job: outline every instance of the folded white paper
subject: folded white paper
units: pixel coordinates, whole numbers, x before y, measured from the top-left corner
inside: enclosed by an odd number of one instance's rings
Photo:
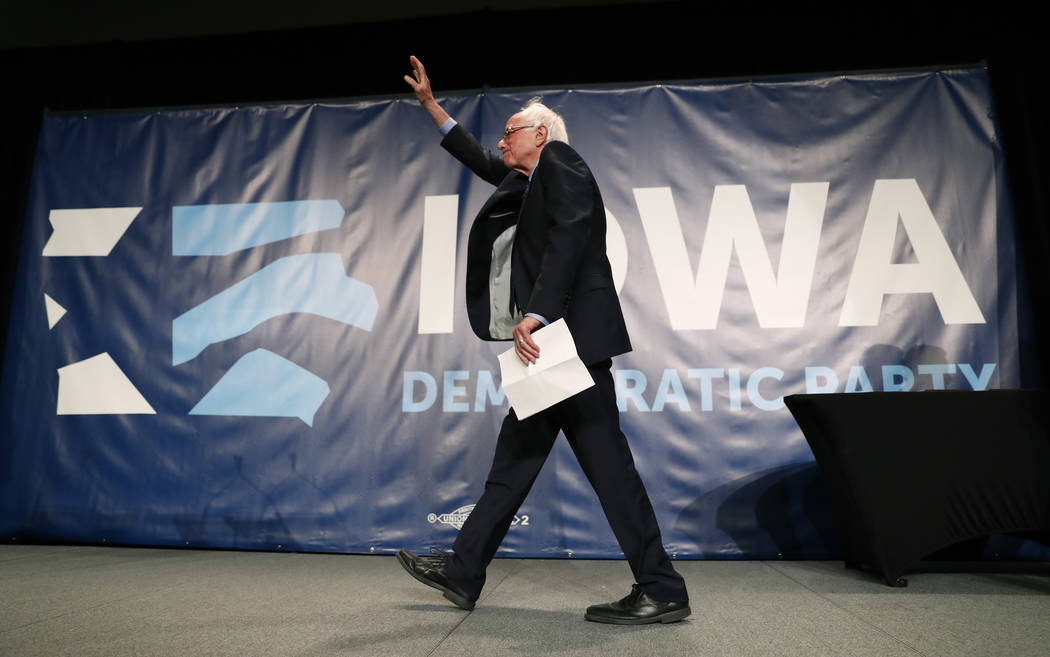
[[[594,381],[578,356],[573,338],[564,320],[560,319],[532,333],[532,338],[540,348],[540,356],[535,363],[527,366],[521,362],[513,348],[499,355],[503,389],[519,420],[524,419],[594,385]]]

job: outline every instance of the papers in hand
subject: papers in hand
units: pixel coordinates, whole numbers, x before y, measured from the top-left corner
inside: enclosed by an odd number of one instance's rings
[[[593,381],[586,367],[578,356],[573,339],[564,320],[560,319],[532,333],[532,338],[540,348],[540,356],[535,363],[527,366],[521,362],[513,348],[499,355],[503,389],[519,420],[524,419],[594,385]]]

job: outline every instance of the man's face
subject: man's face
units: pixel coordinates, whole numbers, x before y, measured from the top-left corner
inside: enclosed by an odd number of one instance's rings
[[[546,141],[546,127],[542,126],[533,129],[519,114],[514,114],[508,120],[505,127],[504,137],[498,142],[497,146],[502,152],[504,164],[508,167],[519,171],[528,175],[538,159],[541,150]]]

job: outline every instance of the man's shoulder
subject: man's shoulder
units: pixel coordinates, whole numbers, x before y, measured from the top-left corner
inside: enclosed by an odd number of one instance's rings
[[[580,154],[567,143],[559,141],[551,141],[546,144],[540,154],[540,163],[546,160],[556,166],[547,168],[566,168],[577,171],[581,174],[590,174],[590,169]]]
[[[582,159],[578,152],[567,143],[562,141],[549,141],[544,148],[544,152],[549,153],[549,157]]]

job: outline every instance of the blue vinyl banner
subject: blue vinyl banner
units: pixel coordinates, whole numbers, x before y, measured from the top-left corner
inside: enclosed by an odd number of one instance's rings
[[[389,553],[401,548],[448,547],[481,492],[507,405],[496,359],[510,344],[474,338],[464,308],[465,249],[471,221],[492,190],[439,147],[440,135],[414,99],[388,98],[344,102],[50,115],[43,121],[28,208],[0,392],[0,532],[15,538],[136,544]],[[830,557],[836,550],[830,507],[806,443],[782,401],[788,393],[1017,387],[1018,381],[1014,235],[986,70],[977,69],[455,95],[438,99],[464,127],[493,149],[508,118],[535,94],[564,116],[573,146],[593,169],[608,211],[608,252],[635,351],[613,360],[621,421],[654,504],[668,551],[677,558]],[[566,443],[560,439],[506,538],[501,555],[614,557],[621,554],[593,493]]]

